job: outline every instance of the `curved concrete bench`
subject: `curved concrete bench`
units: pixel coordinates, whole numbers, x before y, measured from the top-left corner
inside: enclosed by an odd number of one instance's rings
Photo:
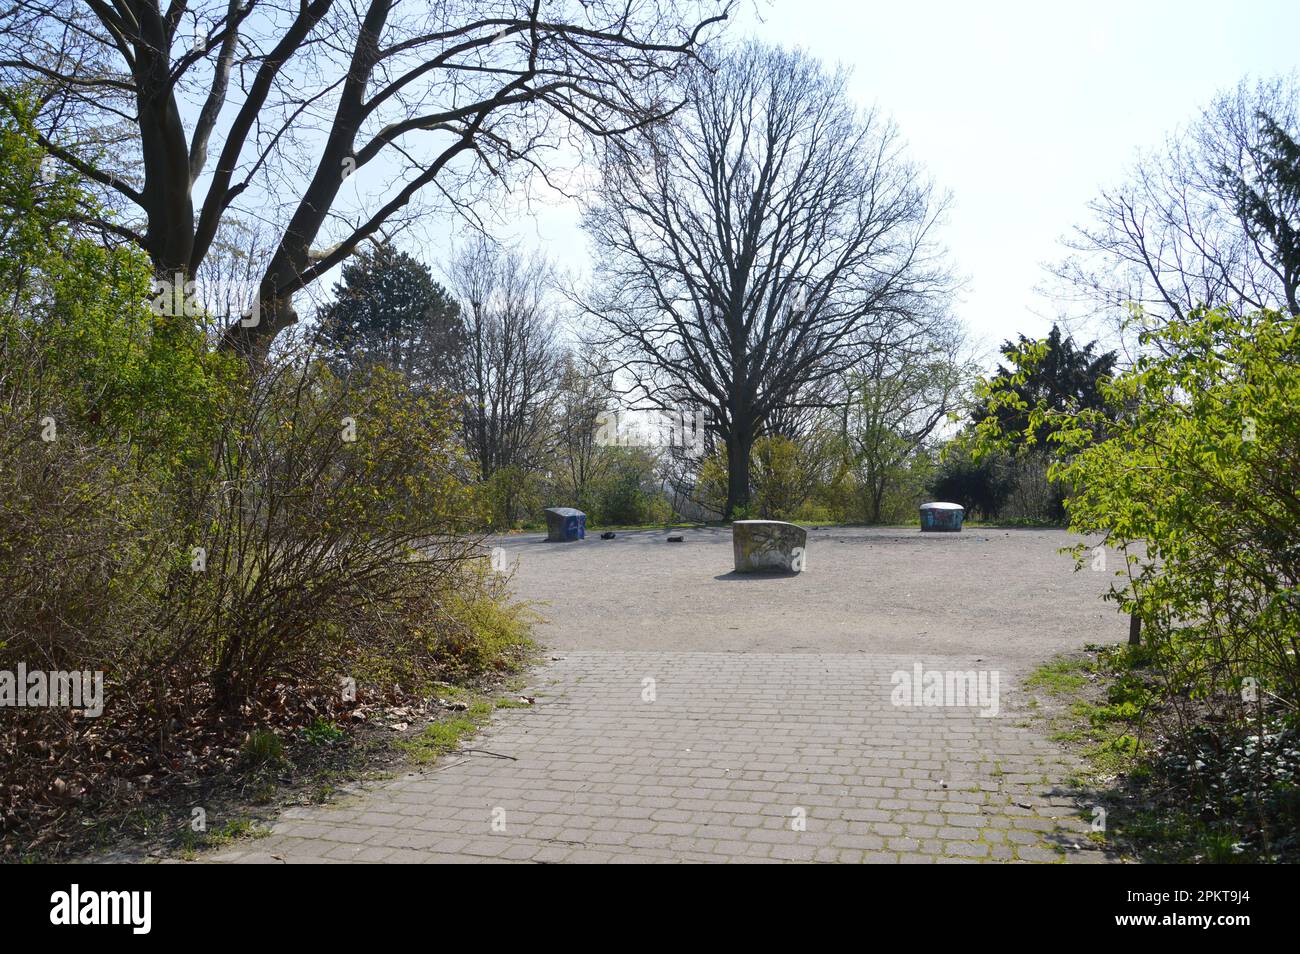
[[[741,520],[732,522],[734,562],[735,571],[739,573],[771,571],[800,572],[805,568],[807,533],[802,527],[783,521],[767,520]]]

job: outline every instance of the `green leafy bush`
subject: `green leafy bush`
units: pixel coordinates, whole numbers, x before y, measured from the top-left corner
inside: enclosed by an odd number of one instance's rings
[[[105,684],[104,712],[94,719],[54,707],[13,710],[0,725],[0,841],[26,849],[77,828],[76,822],[106,805],[128,805],[206,770],[221,771],[249,732],[260,733],[249,759],[261,759],[270,738],[296,738],[298,728],[340,716],[352,702],[338,681],[350,680],[362,700],[419,696],[435,679],[483,674],[521,662],[527,651],[528,615],[507,601],[501,580],[486,571],[478,531],[487,519],[459,439],[460,418],[451,396],[410,389],[404,377],[380,367],[358,370],[342,381],[311,353],[289,349],[252,367],[212,352],[194,315],[150,307],[151,283],[143,257],[127,248],[107,248],[70,225],[86,198],[69,179],[45,179],[30,128],[11,113],[0,125],[0,578],[6,605],[0,617],[0,669],[102,670]]]
[[[656,459],[653,454],[641,448],[623,447],[602,447],[603,466],[600,477],[593,481],[589,489],[590,512],[596,525],[638,525],[671,522],[672,511],[658,484]]]
[[[1237,318],[1223,311],[1201,310],[1185,322],[1170,323],[1158,333],[1163,353],[1143,358],[1105,390],[1113,414],[1061,418],[1055,439],[1061,451],[1052,476],[1077,488],[1067,505],[1073,530],[1102,536],[1126,554],[1127,564],[1113,595],[1125,611],[1139,614],[1174,689],[1204,699],[1225,693],[1239,702],[1228,709],[1245,719],[1254,707],[1239,705],[1241,680],[1250,678],[1293,711],[1300,700],[1300,662],[1295,654],[1300,634],[1300,547],[1300,414],[1300,330],[1294,317],[1265,312]]]
[[[988,399],[1015,409],[1024,433],[1010,436],[992,414],[979,425],[980,452],[997,451],[1011,437],[1033,441],[1045,434],[1054,459],[1049,474],[1074,491],[1065,503],[1072,531],[1089,537],[1074,549],[1080,565],[1092,561],[1101,541],[1121,554],[1109,598],[1141,620],[1144,684],[1119,683],[1108,709],[1155,722],[1144,735],[1156,745],[1161,766],[1182,765],[1170,778],[1179,791],[1189,791],[1213,818],[1235,812],[1257,830],[1265,855],[1273,832],[1297,830],[1296,799],[1279,797],[1273,771],[1261,761],[1262,739],[1279,752],[1294,752],[1300,697],[1300,417],[1300,323],[1295,316],[1266,311],[1242,316],[1202,309],[1141,336],[1151,352],[1101,387],[1105,406],[1065,411],[1027,402],[1007,388],[993,387]],[[1250,749],[1254,758],[1204,757],[1209,735],[1220,752]],[[1225,802],[1225,769],[1253,780],[1233,782],[1235,805]]]
[[[750,471],[751,491],[749,504],[734,511],[731,519],[793,519],[813,494],[818,482],[818,474],[805,464],[808,450],[789,438],[777,435],[759,437],[752,446]],[[697,496],[703,505],[721,514],[727,498],[728,470],[725,449],[702,461],[697,479]]]

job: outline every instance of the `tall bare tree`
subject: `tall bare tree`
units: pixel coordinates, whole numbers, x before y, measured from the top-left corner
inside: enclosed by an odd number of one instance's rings
[[[539,468],[549,449],[552,435],[554,405],[563,354],[557,339],[557,316],[548,298],[553,278],[546,260],[501,247],[480,236],[459,252],[450,269],[451,286],[461,301],[461,313],[467,342],[460,386],[465,402],[464,429],[467,446],[484,479],[511,468],[525,474]]]
[[[589,503],[592,486],[610,471],[610,457],[601,441],[602,424],[615,405],[610,372],[588,354],[575,351],[564,356],[558,381],[555,422],[555,447],[560,486],[580,506]]]
[[[170,0],[16,0],[0,13],[0,79],[41,89],[46,149],[99,187],[126,216],[98,223],[147,251],[160,275],[194,276],[209,254],[224,220],[231,215],[274,222],[276,237],[259,285],[257,314],[230,324],[222,340],[227,348],[260,350],[296,319],[292,296],[334,268],[429,186],[451,208],[465,211],[484,186],[513,169],[541,169],[546,152],[571,135],[613,135],[655,120],[671,108],[665,84],[728,13],[730,0],[401,0]],[[354,173],[361,200],[345,200],[343,184]],[[125,147],[139,160],[121,161],[113,153]]]
[[[607,330],[606,343],[650,400],[667,407],[690,405],[706,408],[727,447],[729,468],[728,514],[749,500],[750,446],[768,418],[818,381],[837,376],[889,326],[931,310],[950,282],[930,235],[942,206],[917,168],[903,158],[897,130],[878,115],[856,109],[846,95],[846,73],[828,72],[804,54],[750,43],[726,58],[687,70],[683,80],[685,106],[668,122],[645,128],[630,149],[606,150],[599,189],[585,220],[598,254],[598,293],[586,304]]]
[[[1243,311],[1268,307],[1300,312],[1300,138],[1300,84],[1292,77],[1250,84],[1246,82],[1215,99],[1189,128],[1171,136],[1161,151],[1140,157],[1126,182],[1106,190],[1090,204],[1092,220],[1067,241],[1075,253],[1055,271],[1082,298],[1085,316],[1118,325],[1127,319],[1129,303],[1142,305],[1150,322],[1182,318],[1200,303]]]

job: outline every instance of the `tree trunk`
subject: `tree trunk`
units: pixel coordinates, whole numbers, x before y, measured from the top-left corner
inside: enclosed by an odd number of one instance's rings
[[[194,220],[186,132],[176,100],[170,93],[169,61],[152,49],[140,65],[141,75],[137,97],[138,125],[144,178],[140,195],[146,218],[145,244],[157,277],[173,282],[179,272],[183,281],[189,277],[191,252],[193,248]]]
[[[871,512],[869,522],[872,524],[880,524],[882,519],[883,499],[885,491],[885,482],[882,477],[881,479],[873,479],[872,484]]]
[[[735,429],[727,440],[728,462],[728,493],[724,519],[732,519],[737,509],[747,507],[750,500],[749,484],[750,480],[750,458],[753,439],[747,430]]]
[[[266,295],[264,283],[248,314],[242,317],[236,316],[227,327],[220,341],[220,350],[240,355],[252,360],[259,360],[265,356],[278,332],[296,323],[298,316],[292,304],[292,296],[273,297]]]

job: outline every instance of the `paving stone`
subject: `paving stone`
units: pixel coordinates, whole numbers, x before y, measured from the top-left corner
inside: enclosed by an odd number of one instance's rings
[[[1051,839],[1085,840],[1088,825],[1059,787],[1071,767],[1059,748],[1039,734],[1016,726],[1015,707],[1004,701],[998,718],[981,718],[974,708],[893,706],[891,675],[920,661],[929,669],[997,668],[995,660],[954,657],[913,658],[866,653],[568,652],[538,673],[535,707],[497,711],[474,747],[515,757],[513,761],[471,752],[453,753],[429,769],[363,787],[344,805],[297,807],[283,814],[267,840],[229,847],[204,860],[239,862],[523,862],[544,863],[784,861],[914,863],[970,860],[1098,863],[1110,859],[1101,851],[1054,851]],[[642,702],[642,679],[655,678],[656,700]],[[494,810],[504,810],[505,831],[493,831]],[[1004,698],[1011,674],[1003,670]]]

